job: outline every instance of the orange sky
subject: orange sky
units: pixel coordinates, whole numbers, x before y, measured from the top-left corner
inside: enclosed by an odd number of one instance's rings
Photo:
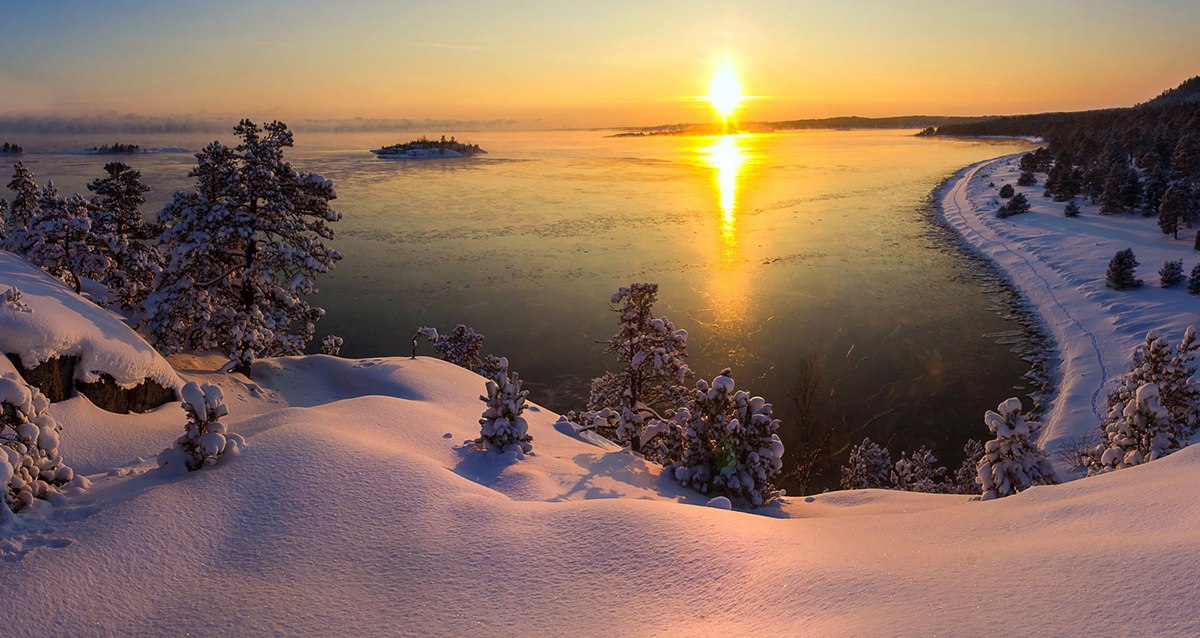
[[[323,1],[275,2],[152,3],[144,1],[21,3],[2,0],[6,17],[0,35],[0,114],[87,114],[110,110],[150,115],[199,113],[316,118],[515,119],[526,127],[631,125],[706,120],[706,106],[690,96],[704,95],[713,67],[726,56],[737,66],[746,93],[761,96],[747,104],[742,119],[770,120],[841,115],[980,114],[1070,110],[1125,105],[1145,100],[1200,71],[1200,3],[1194,2],[719,2],[362,2],[339,8]]]

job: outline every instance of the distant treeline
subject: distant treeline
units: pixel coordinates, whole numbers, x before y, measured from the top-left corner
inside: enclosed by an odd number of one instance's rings
[[[24,149],[19,145],[6,142],[0,145],[0,155],[17,155],[22,154]]]
[[[1045,140],[1046,147],[1022,159],[1023,179],[1032,184],[1036,173],[1046,173],[1046,193],[1063,202],[1080,195],[1102,204],[1102,213],[1139,212],[1148,216],[1157,214],[1164,233],[1177,235],[1180,225],[1191,227],[1200,220],[1200,77],[1196,77],[1143,104],[1127,108],[1003,117],[980,122],[947,124],[937,127],[936,135],[985,136],[1036,136]]]

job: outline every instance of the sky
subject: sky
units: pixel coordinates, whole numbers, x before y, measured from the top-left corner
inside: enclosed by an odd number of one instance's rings
[[[1125,106],[1148,99],[1200,72],[1200,2],[1189,0],[1150,2],[1080,1],[780,1],[565,0],[545,1],[328,2],[318,0],[181,2],[63,0],[42,2],[0,0],[0,115],[87,115],[110,112],[157,116],[205,114],[260,117],[335,119],[362,117],[514,122],[528,128],[642,125],[704,121],[710,116],[702,99],[713,71],[726,59],[736,68],[748,99],[739,116],[747,120],[776,120],[847,115],[876,116],[920,114],[983,115]]]

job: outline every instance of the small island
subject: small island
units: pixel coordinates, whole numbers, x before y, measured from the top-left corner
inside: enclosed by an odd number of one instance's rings
[[[135,154],[143,152],[141,147],[135,144],[129,144],[113,143],[115,144],[92,147],[85,149],[85,153],[96,154]]]
[[[437,159],[446,158],[469,157],[487,153],[477,145],[459,142],[453,137],[447,139],[444,135],[438,140],[431,140],[423,136],[419,139],[401,144],[394,144],[370,151],[381,158],[394,159]]]
[[[19,145],[6,142],[0,145],[0,155],[21,155],[23,152],[23,148]]]

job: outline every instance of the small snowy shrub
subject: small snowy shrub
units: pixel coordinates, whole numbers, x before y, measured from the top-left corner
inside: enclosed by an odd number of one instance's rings
[[[159,454],[157,460],[160,467],[178,471],[194,471],[217,462],[225,453],[236,454],[245,446],[245,441],[240,435],[229,433],[225,425],[218,420],[229,412],[223,401],[223,391],[217,386],[208,384],[200,386],[194,382],[189,382],[181,390],[183,401],[182,405],[188,418],[184,435],[175,441],[174,445]]]
[[[1180,448],[1179,432],[1171,424],[1168,412],[1159,401],[1159,388],[1151,382],[1139,387],[1133,399],[1123,406],[1115,407],[1104,432],[1105,440],[1097,451],[1097,462],[1092,469],[1095,473],[1129,467],[1152,461]]]
[[[321,350],[322,354],[333,356],[338,356],[344,341],[341,337],[334,335],[327,335],[322,339]]]
[[[11,311],[22,312],[32,312],[28,306],[22,299],[22,293],[18,287],[10,287],[0,294],[0,306]]]
[[[1017,185],[1024,186],[1029,186],[1036,185],[1037,181],[1036,177],[1032,171],[1022,171],[1017,181]]]
[[[937,459],[931,450],[923,446],[910,455],[905,452],[901,452],[901,458],[896,461],[891,469],[889,478],[893,489],[904,491],[935,493],[946,491],[944,485],[947,472],[946,467],[937,465]]]
[[[522,381],[516,373],[509,374],[507,360],[500,358],[498,373],[485,383],[487,395],[479,397],[487,406],[480,419],[481,435],[475,444],[499,452],[513,452],[519,459],[532,450],[533,437],[529,435],[526,421],[522,416],[528,391],[521,390]]]
[[[1192,269],[1187,285],[1187,293],[1195,295],[1200,295],[1200,264],[1198,264]]]
[[[1010,398],[999,405],[996,412],[988,411],[984,418],[985,423],[996,438],[986,443],[977,467],[978,482],[982,487],[983,499],[987,500],[1011,495],[1035,485],[1053,484],[1057,482],[1053,468],[1046,454],[1031,441],[1031,431],[1036,431],[1037,424],[1024,421],[1019,399]]]
[[[1167,260],[1163,265],[1158,272],[1160,279],[1160,287],[1167,288],[1177,285],[1186,279],[1183,273],[1183,267],[1182,260]]]
[[[433,327],[420,327],[415,338],[422,337],[430,341],[439,357],[444,360],[477,373],[487,378],[492,378],[500,372],[500,358],[493,355],[482,355],[484,336],[465,324],[458,324],[449,334],[441,334]]]
[[[844,489],[856,489],[887,488],[890,483],[890,474],[893,464],[888,450],[879,446],[868,438],[864,438],[862,442],[851,450],[847,464],[841,468],[840,486]]]
[[[61,487],[75,479],[72,469],[64,463],[58,450],[60,429],[48,413],[49,401],[40,391],[13,377],[0,377],[0,484],[4,489],[0,491],[4,507],[0,507],[0,524],[10,519],[11,514],[33,504],[36,499],[48,500],[61,492]]]
[[[980,492],[980,485],[978,481],[978,465],[985,453],[985,448],[983,443],[975,439],[970,439],[963,445],[964,459],[959,468],[955,471],[952,484],[948,485],[948,491],[959,494],[976,494]]]
[[[1110,262],[1106,274],[1106,285],[1110,288],[1117,290],[1123,290],[1136,288],[1142,286],[1142,281],[1136,278],[1136,268],[1139,264],[1132,250],[1128,248],[1117,252]]]
[[[1064,208],[1064,216],[1069,217],[1080,217],[1080,211],[1079,207],[1075,201],[1069,201]]]
[[[736,391],[730,372],[728,368],[710,384],[703,380],[697,382],[694,392],[686,407],[680,409],[676,417],[682,428],[684,441],[682,459],[672,467],[675,479],[703,493],[718,492],[743,498],[753,506],[760,506],[776,493],[772,482],[781,472],[784,447],[778,435],[779,420],[772,417],[772,406],[760,397],[753,397],[744,390]]]
[[[999,197],[1004,198],[1009,198],[1013,196],[1015,191],[1012,185],[1008,184],[1004,184],[999,191]]]

